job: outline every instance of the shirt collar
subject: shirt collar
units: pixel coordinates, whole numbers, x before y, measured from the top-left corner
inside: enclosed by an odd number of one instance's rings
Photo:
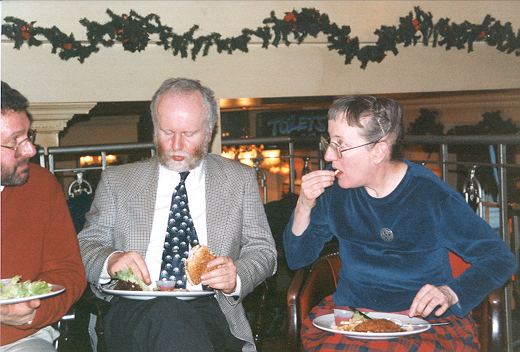
[[[205,161],[203,158],[199,165],[193,169],[189,170],[190,174],[186,180],[187,183],[201,183],[204,179],[205,170],[204,165]],[[179,180],[180,178],[179,172],[170,170],[161,164],[160,163],[159,172],[159,176],[164,175],[164,176],[175,177]]]

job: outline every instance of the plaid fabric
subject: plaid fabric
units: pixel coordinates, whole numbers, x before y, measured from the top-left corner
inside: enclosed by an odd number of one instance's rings
[[[366,340],[349,338],[344,335],[331,333],[321,330],[313,326],[312,320],[318,316],[333,313],[334,306],[332,296],[328,296],[317,306],[313,308],[303,323],[301,335],[303,350],[308,351],[358,351],[362,352],[377,351],[393,352],[398,351],[406,352],[415,351],[427,352],[436,351],[479,351],[480,346],[478,340],[476,323],[471,316],[459,318],[452,316],[440,320],[444,321],[451,321],[451,325],[439,326],[433,326],[428,330],[422,333],[394,339],[382,340]],[[346,307],[335,307],[347,309]]]

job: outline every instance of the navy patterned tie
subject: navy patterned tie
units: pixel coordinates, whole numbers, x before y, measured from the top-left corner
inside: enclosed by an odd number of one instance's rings
[[[184,264],[189,252],[189,245],[194,246],[198,244],[198,240],[195,228],[189,211],[187,194],[185,184],[185,180],[190,172],[180,172],[180,181],[173,192],[167,227],[161,265],[160,280],[169,280],[176,281],[175,288],[185,288],[186,284],[186,278]]]

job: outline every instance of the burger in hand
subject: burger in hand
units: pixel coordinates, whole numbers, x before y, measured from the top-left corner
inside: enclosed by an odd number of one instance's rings
[[[210,252],[207,246],[202,245],[198,245],[191,248],[190,252],[185,264],[185,269],[188,281],[193,285],[197,285],[201,283],[201,275],[214,269],[206,267],[210,261],[217,258],[217,256]]]

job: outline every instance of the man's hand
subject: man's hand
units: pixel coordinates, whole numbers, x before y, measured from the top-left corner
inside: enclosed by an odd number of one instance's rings
[[[131,268],[134,274],[148,285],[150,285],[151,281],[147,266],[144,260],[139,253],[132,251],[128,252],[117,252],[112,254],[109,258],[107,264],[107,270],[110,276],[114,277],[116,272],[127,269],[127,268]]]
[[[236,267],[232,259],[226,255],[222,257],[218,257],[214,259],[208,263],[208,267],[211,271],[201,275],[202,284],[222,291],[227,294],[231,294],[235,290],[236,286],[236,280],[237,272]]]
[[[13,304],[0,305],[0,321],[2,324],[15,326],[27,324],[33,320],[35,316],[37,308],[39,307],[41,303],[39,299]]]
[[[440,307],[435,312],[435,316],[440,316],[445,313],[447,309],[458,302],[458,297],[449,286],[434,286],[430,284],[425,284],[418,292],[413,301],[408,314],[410,317],[417,316],[427,317],[436,307]]]

